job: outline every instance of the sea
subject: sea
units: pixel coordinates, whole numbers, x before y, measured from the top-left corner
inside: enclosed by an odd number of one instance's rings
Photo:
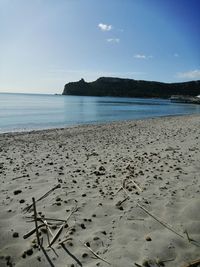
[[[191,104],[175,103],[170,102],[170,100],[158,99],[131,98],[111,97],[73,96],[39,94],[26,94],[4,93],[0,93],[0,133],[36,130],[40,129],[59,128],[85,124],[93,124],[127,120],[136,120],[140,119],[179,115],[194,114],[200,113],[200,105]]]

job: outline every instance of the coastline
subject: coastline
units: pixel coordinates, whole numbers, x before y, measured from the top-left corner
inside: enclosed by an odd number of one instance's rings
[[[67,225],[72,228],[67,232],[68,228],[64,229],[56,242],[52,246],[60,257],[57,257],[51,249],[47,248],[47,237],[45,231],[40,232],[44,239],[45,248],[55,266],[78,266],[77,262],[65,252],[59,240],[69,236],[72,240],[66,241],[65,246],[84,266],[104,266],[109,265],[100,259],[94,259],[94,255],[82,243],[88,242],[92,250],[114,267],[141,265],[146,260],[155,264],[158,257],[167,267],[180,266],[199,258],[199,248],[192,242],[188,242],[184,229],[193,240],[200,242],[200,232],[199,227],[200,221],[199,210],[200,200],[199,196],[200,188],[199,174],[200,142],[200,115],[194,115],[166,116],[141,120],[123,121],[101,124],[80,125],[71,127],[0,134],[0,170],[1,174],[0,217],[0,265],[5,266],[8,261],[18,266],[50,266],[43,254],[35,248],[35,234],[24,240],[22,236],[34,228],[34,222],[27,222],[27,217],[33,214],[22,211],[31,201],[33,197],[37,200],[49,190],[59,184],[59,188],[37,203],[37,211],[46,217],[61,219],[67,219],[75,206],[79,207],[70,218]],[[179,235],[168,229],[139,207],[138,204],[155,216],[170,225]],[[56,229],[51,229],[54,233],[59,229],[60,225]],[[14,233],[18,233],[18,237],[14,237]],[[123,183],[124,188],[119,191]]]
[[[60,127],[56,127],[34,128],[27,128],[19,130],[19,129],[14,130],[10,131],[9,130],[4,132],[4,131],[0,132],[0,136],[6,134],[18,134],[23,134],[30,133],[51,131],[58,130],[62,130],[74,128],[79,127],[101,126],[107,125],[114,124],[128,123],[136,121],[142,121],[158,119],[175,117],[179,117],[196,116],[200,116],[200,113],[195,113],[191,114],[179,114],[167,115],[163,115],[151,117],[141,118],[137,118],[124,120],[120,120],[101,122],[95,122],[78,124],[66,125],[60,125]]]

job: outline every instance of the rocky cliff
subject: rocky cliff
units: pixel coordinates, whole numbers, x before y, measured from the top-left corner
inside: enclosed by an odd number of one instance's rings
[[[71,82],[65,85],[63,95],[73,95],[96,96],[109,96],[132,97],[151,97],[168,98],[172,95],[180,95],[195,96],[200,94],[200,80],[181,83],[163,83],[159,82],[138,80],[117,78],[106,77],[102,77],[93,82],[85,82],[83,78],[77,82]]]

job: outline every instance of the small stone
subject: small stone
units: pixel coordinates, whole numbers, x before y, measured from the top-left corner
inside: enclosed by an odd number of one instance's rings
[[[82,229],[86,229],[86,227],[83,223],[80,225]]]
[[[39,256],[37,256],[37,259],[40,263],[41,261],[41,257]]]
[[[22,258],[26,258],[26,253],[24,252],[23,251]]]
[[[33,254],[33,250],[32,249],[28,249],[26,252],[27,255],[29,256]]]
[[[151,237],[149,236],[147,236],[145,237],[146,241],[152,241]]]
[[[14,232],[13,235],[14,238],[18,238],[19,237],[19,233],[18,232]]]
[[[86,244],[89,248],[90,247],[90,243],[88,242],[86,242]]]
[[[22,192],[22,190],[16,190],[12,193],[14,193],[14,195],[16,195]]]

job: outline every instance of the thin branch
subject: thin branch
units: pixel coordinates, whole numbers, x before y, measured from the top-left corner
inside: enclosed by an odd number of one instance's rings
[[[83,265],[82,264],[77,257],[72,254],[65,246],[62,242],[61,244],[62,248],[67,252],[69,256],[70,256],[76,261],[78,265],[82,267]]]
[[[57,239],[61,233],[65,225],[64,223],[59,229],[55,235],[53,237],[48,246],[49,247],[51,247],[53,244]]]
[[[197,241],[189,237],[189,235],[186,229],[184,232],[186,234],[188,241],[194,245],[198,246],[199,248],[200,246],[200,242]]]
[[[25,239],[29,237],[36,232],[36,228],[33,229],[23,236],[24,240]],[[38,227],[38,229],[45,226],[45,224],[40,224],[42,225],[38,225],[37,229]]]
[[[12,178],[12,180],[17,180],[22,178],[26,178],[30,176],[27,175],[23,175],[18,177]]]
[[[130,180],[135,186],[138,190],[142,192],[143,190],[134,180],[130,179]]]
[[[65,220],[63,219],[57,219],[45,217],[36,218],[39,220],[43,219],[49,221],[55,221],[62,222],[66,222],[66,218]],[[26,216],[26,218],[31,218],[34,216]]]
[[[45,198],[46,197],[55,190],[61,187],[61,185],[59,184],[57,185],[51,189],[43,195],[37,200],[34,202],[37,202]],[[32,208],[33,204],[29,205],[29,206],[24,208],[24,209],[22,210],[27,212]]]
[[[93,255],[97,258],[101,260],[110,265],[112,264],[101,257],[96,253],[89,247],[88,247],[86,243],[83,243],[80,241]]]
[[[183,235],[180,234],[172,228],[173,227],[167,224],[167,223],[162,221],[162,220],[151,213],[145,208],[138,203],[137,202],[137,206],[140,208],[157,221],[166,228],[174,233],[180,237],[184,239],[185,239]]]
[[[41,249],[45,256],[51,267],[55,267],[55,266],[52,262],[50,258],[47,253],[42,244],[42,241],[40,246],[41,248]],[[43,239],[42,240],[43,242]]]
[[[125,201],[129,199],[128,195],[126,198],[121,201],[118,201],[116,205],[118,207],[122,205]]]
[[[37,213],[36,209],[35,198],[33,197],[32,199],[33,203],[34,215],[35,223],[36,233],[38,246],[40,247],[40,241],[38,228],[37,219]]]
[[[114,195],[115,197],[122,189],[122,187],[120,187]]]
[[[51,236],[53,236],[53,234],[51,230],[49,225],[48,224],[46,220],[43,220],[43,218],[40,218],[43,223],[44,224],[45,224],[47,232],[48,237],[47,235],[48,239],[49,238],[48,231],[50,232]]]
[[[74,213],[78,210],[77,206],[75,207],[71,210],[71,212],[65,221],[65,222],[59,229],[56,234],[55,234],[50,242],[49,246],[47,247],[51,247],[52,245],[57,239],[61,233],[63,229],[67,224],[68,219],[69,220],[73,213]]]
[[[198,267],[200,263],[200,259],[196,259],[198,260],[195,260],[181,267]]]
[[[64,239],[59,242],[60,245],[68,241],[72,241],[72,238],[70,237],[68,237]]]

